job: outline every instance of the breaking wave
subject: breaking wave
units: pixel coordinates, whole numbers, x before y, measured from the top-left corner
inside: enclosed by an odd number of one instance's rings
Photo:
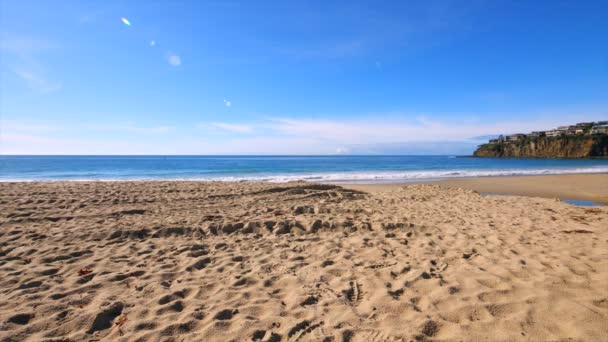
[[[237,176],[210,178],[201,178],[198,180],[235,181],[249,181],[282,182],[296,181],[301,180],[315,182],[391,182],[443,179],[452,178],[482,177],[505,176],[548,175],[571,174],[600,173],[608,173],[608,167],[592,167],[590,168],[548,169],[519,169],[497,170],[473,170],[409,171],[360,172],[326,173],[294,174],[273,175],[261,176]]]

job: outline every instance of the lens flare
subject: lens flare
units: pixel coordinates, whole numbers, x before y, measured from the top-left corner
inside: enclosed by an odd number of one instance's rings
[[[131,26],[131,24],[128,19],[127,19],[124,17],[122,17],[121,20],[125,25],[130,26]]]

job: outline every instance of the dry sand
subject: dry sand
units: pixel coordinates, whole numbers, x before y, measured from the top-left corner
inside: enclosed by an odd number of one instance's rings
[[[69,183],[0,183],[0,341],[41,340],[135,340],[264,341],[509,340],[553,341],[557,340],[604,341],[608,339],[608,207],[580,208],[550,199],[517,197],[484,197],[470,190],[442,188],[434,185],[399,186],[370,194],[329,185],[177,182],[77,182]]]

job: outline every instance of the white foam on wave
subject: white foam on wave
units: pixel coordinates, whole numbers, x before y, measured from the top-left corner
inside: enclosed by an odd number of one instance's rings
[[[299,180],[317,182],[361,182],[412,181],[430,179],[463,178],[472,177],[513,176],[540,175],[578,174],[591,173],[608,173],[608,167],[591,167],[589,168],[549,169],[516,169],[494,170],[451,170],[389,171],[326,173],[299,174],[258,176],[243,176],[219,177],[212,180],[221,181],[249,181],[282,182],[297,181]]]
[[[112,177],[86,178],[18,179],[0,179],[1,182],[61,181],[144,181],[165,180],[188,181],[216,181],[237,182],[248,181],[271,182],[277,183],[295,181],[350,183],[402,182],[424,180],[433,180],[453,178],[484,177],[513,176],[548,175],[571,174],[587,174],[608,173],[608,166],[596,166],[598,167],[576,168],[529,169],[457,170],[429,170],[407,171],[368,171],[303,173],[299,174],[280,174],[249,176],[214,176],[202,177],[198,176],[186,177],[175,176],[157,177]]]

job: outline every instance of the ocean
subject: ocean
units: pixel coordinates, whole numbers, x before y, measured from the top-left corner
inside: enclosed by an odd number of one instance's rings
[[[519,159],[494,159],[448,156],[181,156],[0,156],[0,181],[49,181],[72,180],[149,180],[254,181],[282,182],[300,180],[323,182],[373,183],[442,179],[462,177],[588,173],[608,173],[608,160]]]

